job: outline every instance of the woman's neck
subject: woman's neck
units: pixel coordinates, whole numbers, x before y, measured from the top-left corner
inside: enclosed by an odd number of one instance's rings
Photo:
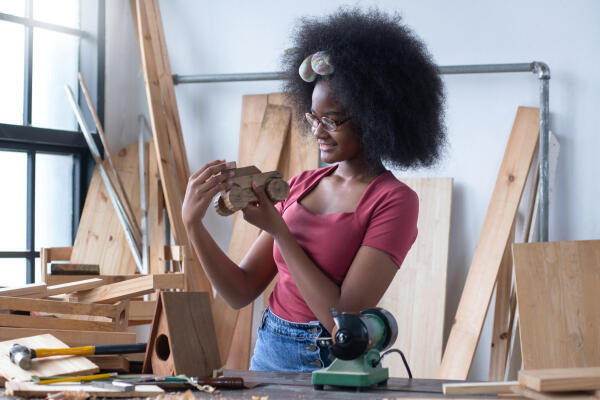
[[[369,182],[385,171],[385,167],[381,164],[374,168],[370,167],[362,160],[347,160],[339,163],[335,173],[336,175],[345,180],[355,180]]]

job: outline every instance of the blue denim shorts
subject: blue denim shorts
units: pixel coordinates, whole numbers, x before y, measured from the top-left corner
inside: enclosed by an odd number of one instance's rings
[[[306,323],[297,323],[285,320],[277,316],[267,307],[263,313],[262,320],[258,330],[258,336],[251,361],[250,370],[269,371],[310,372],[327,366],[331,363],[328,350],[319,348],[316,343],[318,337],[330,335],[326,330],[317,320]]]

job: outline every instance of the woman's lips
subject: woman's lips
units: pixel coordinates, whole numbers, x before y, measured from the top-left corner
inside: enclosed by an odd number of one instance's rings
[[[320,143],[319,146],[320,150],[324,152],[328,152],[333,151],[334,146],[333,145],[323,144],[325,143]]]

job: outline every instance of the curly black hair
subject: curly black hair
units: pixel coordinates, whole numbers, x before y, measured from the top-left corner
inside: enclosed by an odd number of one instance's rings
[[[393,167],[403,169],[432,165],[439,159],[446,140],[444,121],[444,90],[438,69],[421,40],[409,29],[400,22],[401,17],[374,10],[343,9],[323,18],[303,18],[292,36],[293,47],[284,54],[282,61],[286,77],[283,89],[297,109],[297,115],[301,117],[311,108],[313,88],[319,79],[327,79],[336,97],[357,127],[366,160],[371,167],[377,167],[382,161]],[[318,51],[328,51],[335,69],[333,75],[323,76],[318,75],[315,81],[308,83],[299,78],[298,69],[304,58]]]

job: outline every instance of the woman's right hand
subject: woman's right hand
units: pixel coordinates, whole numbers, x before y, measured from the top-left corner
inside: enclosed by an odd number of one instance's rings
[[[225,174],[219,175],[225,168],[225,160],[216,160],[207,164],[198,170],[189,178],[182,207],[182,218],[186,228],[196,223],[198,223],[204,218],[206,211],[215,195],[221,191],[229,189],[230,183],[230,179],[234,173],[232,172]]]

